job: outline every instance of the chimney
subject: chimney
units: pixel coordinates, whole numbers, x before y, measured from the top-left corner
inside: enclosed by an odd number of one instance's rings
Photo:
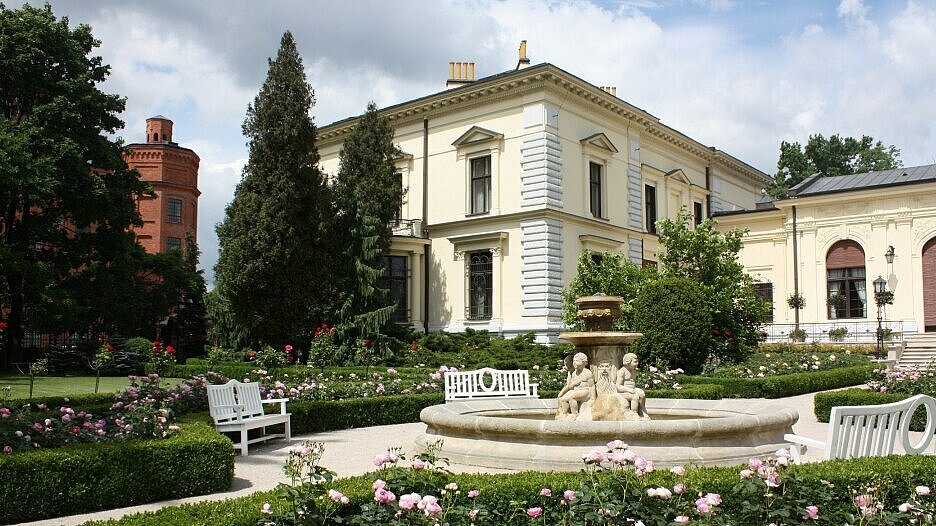
[[[446,87],[457,87],[469,84],[475,81],[475,62],[449,62],[449,78],[446,83]]]
[[[616,87],[612,86],[601,86],[600,88],[601,90],[614,96],[616,96]]]
[[[526,40],[522,40],[519,47],[519,56],[518,63],[516,67],[516,70],[524,69],[530,65],[530,60],[527,56],[526,44],[527,44]]]

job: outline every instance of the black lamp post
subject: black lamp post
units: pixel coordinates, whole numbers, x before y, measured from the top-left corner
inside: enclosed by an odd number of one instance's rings
[[[880,276],[873,281],[875,296],[875,302],[877,306],[877,324],[875,357],[879,359],[885,358],[884,345],[884,332],[882,326],[882,305],[887,303],[885,295],[886,291],[886,281]]]

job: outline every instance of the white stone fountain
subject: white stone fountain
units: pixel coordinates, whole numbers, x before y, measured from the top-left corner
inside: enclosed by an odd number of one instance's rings
[[[415,442],[422,448],[442,438],[441,455],[454,463],[495,468],[576,471],[582,468],[582,455],[615,439],[624,441],[638,454],[660,466],[688,465],[735,465],[746,462],[750,457],[768,455],[787,445],[783,437],[798,419],[797,410],[765,400],[642,399],[642,393],[633,383],[634,363],[625,363],[629,359],[628,346],[643,335],[611,331],[613,319],[619,315],[621,298],[598,295],[577,300],[580,317],[586,321],[586,332],[563,332],[560,337],[576,346],[567,368],[572,372],[562,393],[566,399],[510,398],[452,402],[423,409],[419,418],[428,426]]]

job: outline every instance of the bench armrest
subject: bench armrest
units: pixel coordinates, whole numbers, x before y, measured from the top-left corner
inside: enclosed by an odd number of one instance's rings
[[[534,396],[538,397],[538,383],[529,383],[529,389],[532,396]]]
[[[260,401],[263,404],[280,403],[280,414],[286,414],[286,403],[290,400],[286,398],[280,398],[278,399],[266,399]]]
[[[791,453],[793,457],[794,463],[800,463],[801,450],[800,446],[812,447],[821,450],[826,450],[827,447],[825,442],[799,435],[793,434],[785,434],[783,439],[796,445],[795,447],[791,448]]]

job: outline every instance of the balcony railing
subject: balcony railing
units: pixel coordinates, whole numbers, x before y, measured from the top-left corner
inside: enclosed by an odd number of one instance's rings
[[[394,219],[388,225],[393,236],[421,238],[428,238],[428,233],[422,226],[422,220],[416,219]]]
[[[836,321],[813,323],[800,323],[798,328],[805,333],[805,342],[838,343],[861,343],[874,344],[876,340],[877,321]],[[791,342],[790,333],[795,330],[795,324],[767,324],[763,328],[767,335],[765,342],[772,343]],[[905,328],[903,321],[883,321],[882,326],[885,332],[885,339],[890,342],[902,341]]]

